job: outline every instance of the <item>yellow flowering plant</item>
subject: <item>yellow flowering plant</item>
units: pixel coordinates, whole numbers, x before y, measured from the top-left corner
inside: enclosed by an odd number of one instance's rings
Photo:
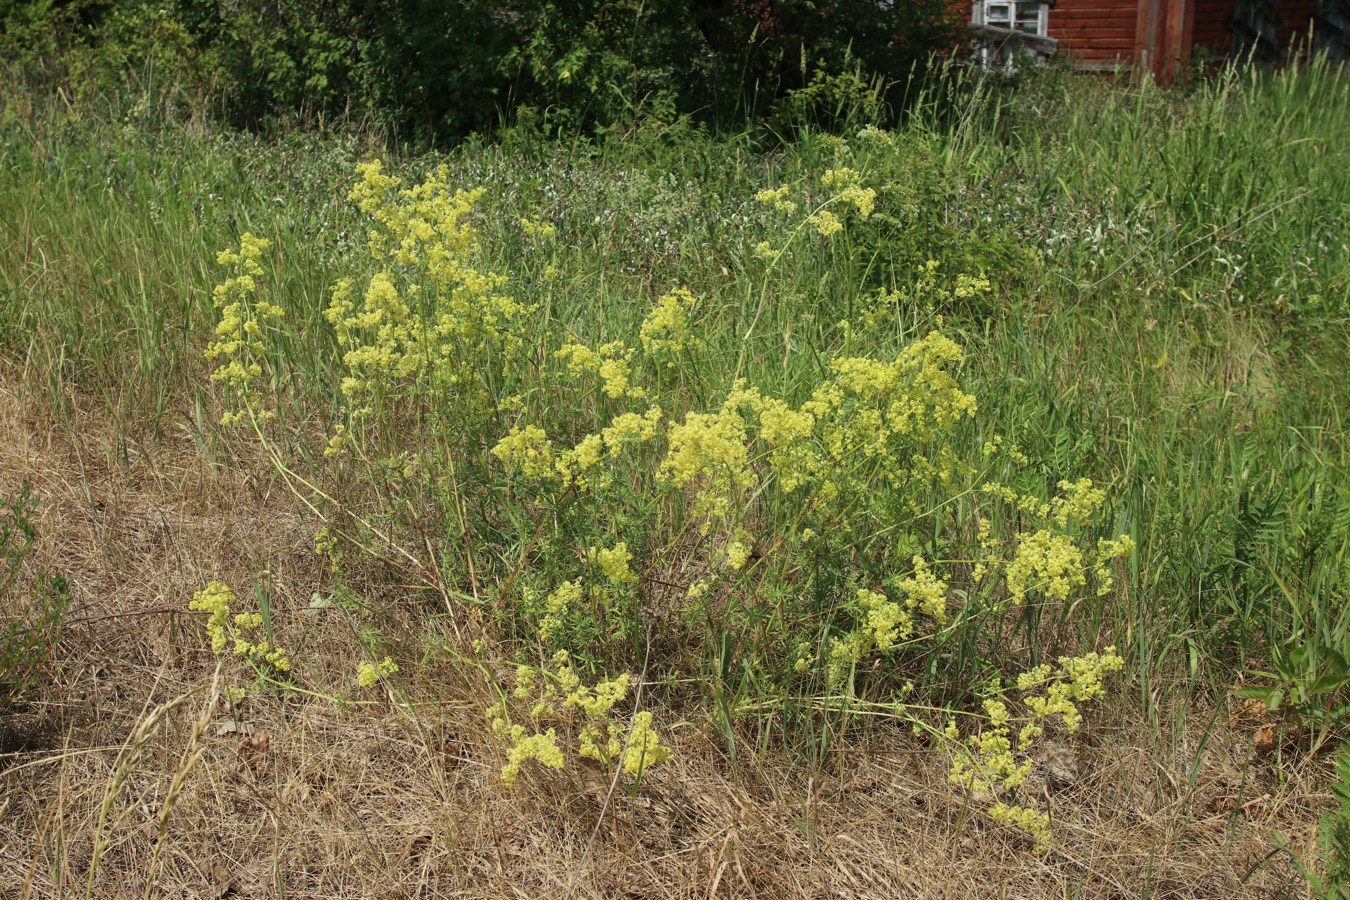
[[[991,292],[990,280],[922,264],[896,285],[866,295],[835,324],[815,323],[809,364],[791,378],[745,360],[750,336],[797,264],[786,249],[834,255],[857,227],[886,214],[887,192],[869,186],[869,154],[885,150],[873,135],[858,152],[841,142],[832,165],[796,186],[771,187],[757,197],[775,227],[750,269],[762,277],[759,308],[740,330],[728,329],[712,299],[675,283],[656,287],[624,317],[554,317],[550,278],[514,286],[487,266],[479,227],[483,190],[454,188],[445,168],[408,187],[377,162],[361,165],[351,198],[369,222],[368,273],[338,280],[326,314],[341,358],[334,395],[341,411],[324,456],[343,492],[312,491],[329,518],[317,543],[337,574],[364,555],[342,552],[352,533],[428,586],[452,617],[472,621],[486,642],[505,638],[528,660],[488,712],[492,730],[503,743],[507,784],[532,765],[560,769],[583,757],[639,775],[668,756],[647,711],[621,717],[637,663],[657,644],[667,675],[710,685],[726,734],[740,716],[770,718],[784,706],[737,699],[746,684],[810,710],[848,711],[875,700],[903,719],[911,708],[971,697],[971,682],[1013,667],[1000,641],[1013,628],[1040,647],[1039,611],[1052,603],[1067,611],[1108,596],[1131,541],[1103,532],[1108,493],[1090,480],[1065,478],[1047,496],[1044,476],[1014,442],[992,432],[965,380],[966,352],[958,332],[934,311]],[[950,737],[956,783],[993,801],[990,814],[1045,837],[1042,811],[1017,799],[1033,744],[1050,722],[1070,734],[1118,655],[1031,672],[1016,703],[999,694],[973,714],[962,700],[946,710],[986,721],[974,737]],[[250,334],[245,316],[276,322],[237,279],[220,296],[244,299],[217,335]],[[545,218],[514,217],[503,231],[528,247],[559,245]],[[369,688],[397,671],[388,658],[360,665],[357,686]],[[228,262],[248,277],[262,248],[249,242]],[[217,357],[266,349],[226,342]],[[543,302],[515,299],[521,285]]]
[[[1061,657],[1056,668],[1043,664],[1017,677],[1015,692],[1021,695],[1018,715],[1004,697],[985,699],[983,726],[962,740],[954,720],[941,735],[953,758],[949,779],[987,805],[987,813],[993,820],[1018,827],[1030,836],[1039,852],[1047,848],[1052,840],[1050,813],[1037,807],[1024,788],[1034,769],[1034,747],[1050,727],[1057,727],[1066,735],[1072,735],[1082,725],[1081,705],[1103,696],[1105,676],[1123,668],[1124,662],[1113,645],[1100,654],[1093,652],[1080,657]]]
[[[486,712],[492,732],[505,743],[507,761],[500,776],[507,787],[513,786],[525,763],[531,760],[546,768],[565,769],[570,759],[587,758],[606,766],[615,766],[638,783],[646,771],[670,758],[670,749],[662,743],[653,725],[653,714],[647,710],[638,711],[626,723],[615,708],[627,699],[632,679],[626,673],[590,684],[583,682],[566,650],[556,652],[545,667],[516,666],[510,691],[500,691],[499,700]]]
[[[194,594],[188,605],[189,610],[207,613],[206,630],[213,653],[218,656],[228,653],[242,662],[255,674],[258,683],[269,681],[278,682],[289,677],[292,662],[289,653],[275,643],[267,607],[263,606],[257,611],[235,612],[236,597],[230,586],[218,581],[211,581],[201,590]]]
[[[218,264],[227,267],[231,274],[213,289],[212,300],[220,318],[204,354],[215,366],[211,378],[224,386],[227,392],[226,410],[221,419],[223,425],[246,423],[254,426],[275,416],[275,410],[269,408],[260,384],[269,365],[267,336],[285,316],[282,308],[266,298],[267,273],[262,262],[270,243],[247,232],[241,236],[239,248],[222,250],[217,256]]]

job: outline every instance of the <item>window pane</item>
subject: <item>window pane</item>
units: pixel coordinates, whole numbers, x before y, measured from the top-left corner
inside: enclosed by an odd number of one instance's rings
[[[1016,11],[1016,17],[1018,30],[1034,33],[1039,33],[1041,6],[1037,3],[1018,3]]]

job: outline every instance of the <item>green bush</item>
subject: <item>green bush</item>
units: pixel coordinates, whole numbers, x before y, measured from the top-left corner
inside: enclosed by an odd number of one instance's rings
[[[322,2],[243,0],[229,4],[188,0],[55,4],[47,0],[6,0],[0,7],[1,45],[10,61],[12,80],[43,88],[65,87],[79,97],[129,89],[138,98],[179,90],[194,110],[206,105],[234,125],[259,125],[277,117],[357,117],[386,126],[398,142],[444,142],[495,129],[522,108],[538,110],[555,129],[601,131],[651,115],[682,116],[737,126],[747,118],[795,108],[800,118],[821,122],[851,76],[874,86],[873,101],[902,101],[913,76],[934,54],[957,43],[962,32],[945,0],[921,0],[886,8],[860,0],[758,4],[730,0],[655,4],[634,0],[522,0],[509,6],[486,0],[444,4],[423,0],[326,0]],[[786,107],[774,105],[798,89],[806,92]]]

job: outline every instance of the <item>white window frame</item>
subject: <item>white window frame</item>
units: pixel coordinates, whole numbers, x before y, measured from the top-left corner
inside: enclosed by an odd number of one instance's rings
[[[1019,31],[1048,38],[1049,10],[1051,4],[1043,0],[975,0],[972,4],[972,24],[985,25]],[[1006,58],[1007,64],[1012,65],[1012,54],[1002,54],[1000,49],[986,41],[980,47],[979,54],[985,65],[992,65]],[[1035,12],[1034,29],[1023,26],[1029,22],[1022,16],[1033,8]]]

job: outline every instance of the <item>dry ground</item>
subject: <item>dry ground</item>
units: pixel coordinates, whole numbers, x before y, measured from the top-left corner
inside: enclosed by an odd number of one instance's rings
[[[1327,760],[1252,754],[1255,723],[1202,699],[1165,698],[1161,725],[1147,721],[1129,687],[1089,716],[1090,727],[1039,773],[1054,810],[1061,848],[1037,857],[1017,835],[981,820],[946,783],[946,760],[901,732],[874,734],[821,772],[767,755],[732,768],[706,720],[665,717],[676,760],[650,773],[636,799],[620,789],[609,800],[605,773],[529,774],[508,791],[498,779],[503,756],[484,726],[485,692],[453,667],[405,654],[406,705],[349,688],[358,656],[350,630],[334,612],[302,613],[327,577],[311,553],[313,533],[287,496],[265,478],[208,462],[186,430],[124,445],[113,425],[78,411],[59,427],[9,380],[0,380],[0,494],[29,481],[40,496],[41,565],[67,574],[75,600],[52,677],[0,725],[0,897],[313,898],[359,897],[891,897],[1172,897],[1301,896],[1304,888],[1271,836],[1281,834],[1307,853],[1321,808]],[[186,600],[211,577],[242,585],[269,569],[278,626],[308,684],[329,685],[352,702],[301,694],[255,696],[233,712],[221,701],[200,617],[186,613]]]

